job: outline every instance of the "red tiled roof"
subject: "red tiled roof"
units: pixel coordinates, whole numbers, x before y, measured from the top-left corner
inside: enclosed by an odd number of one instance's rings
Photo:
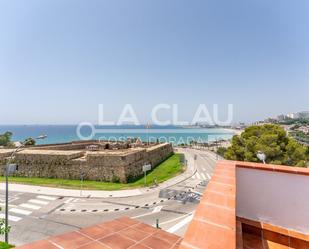
[[[258,163],[244,162],[237,162],[239,161],[235,162],[236,167],[243,168],[247,168],[270,171],[285,173],[294,174],[305,175],[309,176],[309,168],[299,167],[293,167],[281,165],[265,164]]]
[[[244,244],[255,249],[254,245],[260,244],[264,244],[266,249],[267,248],[309,248],[309,236],[295,231],[280,227],[270,224],[262,222],[250,220],[242,217],[237,217],[237,222],[241,224],[243,228],[242,227],[243,234]]]
[[[70,249],[122,249],[126,248],[135,249],[177,249],[182,239],[178,236],[153,227],[127,217],[123,217],[115,220],[102,223],[76,231],[48,238],[49,239],[34,242],[23,246],[18,247],[15,249],[57,249],[61,248]]]
[[[208,185],[194,216],[193,221],[191,222],[180,247],[182,249],[202,248],[231,249],[236,248],[236,213],[235,209],[236,203],[236,178],[235,165],[225,161],[220,161],[217,165],[211,180]]]

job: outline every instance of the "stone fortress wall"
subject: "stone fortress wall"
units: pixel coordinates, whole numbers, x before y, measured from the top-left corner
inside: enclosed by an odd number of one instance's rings
[[[135,145],[124,142],[122,143],[112,143],[93,141],[81,141],[54,145],[36,146],[29,148],[17,153],[15,157],[15,162],[18,166],[17,176],[53,178],[72,179],[81,179],[81,175],[87,180],[107,181],[114,182],[120,182],[124,183],[143,174],[142,170],[142,166],[149,163],[154,167],[171,155],[173,151],[172,145],[167,143],[163,143],[147,145],[143,144]],[[0,165],[2,165],[0,172],[3,176],[3,172],[6,158],[9,156],[9,150],[0,150]]]

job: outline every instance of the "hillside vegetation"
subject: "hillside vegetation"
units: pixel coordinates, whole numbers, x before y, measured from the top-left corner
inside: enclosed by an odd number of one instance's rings
[[[257,157],[258,150],[262,152],[266,155],[266,163],[294,166],[299,166],[304,167],[308,166],[309,154],[308,147],[300,144],[293,138],[288,136],[284,129],[277,125],[269,124],[259,126],[251,126],[245,129],[245,131],[240,135],[235,135],[232,139],[232,145],[225,151],[224,155],[225,159],[234,160],[256,162],[261,162]]]

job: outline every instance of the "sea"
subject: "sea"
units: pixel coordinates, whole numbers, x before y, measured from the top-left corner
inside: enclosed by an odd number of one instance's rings
[[[103,126],[87,124],[82,124],[80,125],[0,125],[0,134],[9,131],[13,133],[12,140],[15,141],[23,141],[28,137],[36,138],[43,135],[47,138],[37,140],[37,144],[46,144],[61,143],[82,140],[89,140],[93,139],[100,140],[117,141],[126,140],[129,138],[138,138],[142,141],[146,141],[155,142],[155,141],[166,142],[177,144],[190,143],[190,141],[202,142],[203,143],[212,142],[218,140],[229,140],[234,134],[232,130],[217,128],[189,128],[174,126],[147,126],[143,125],[137,126],[130,125],[114,126]]]

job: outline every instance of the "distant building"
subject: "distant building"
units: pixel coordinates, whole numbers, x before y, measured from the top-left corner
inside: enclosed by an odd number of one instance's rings
[[[275,118],[268,118],[263,121],[266,123],[276,123],[278,120]]]
[[[278,121],[282,121],[286,119],[288,117],[286,115],[280,114],[282,115],[278,115],[277,118]]]
[[[309,111],[302,111],[304,112],[290,113],[286,115],[287,118],[296,119],[305,119],[309,118]],[[282,116],[284,116],[283,114]]]
[[[304,112],[299,112],[298,114],[300,119],[301,118],[307,118],[305,119],[309,118],[309,111],[302,111]]]
[[[287,117],[292,119],[296,119],[300,118],[300,117],[299,113],[290,113],[286,115]]]

